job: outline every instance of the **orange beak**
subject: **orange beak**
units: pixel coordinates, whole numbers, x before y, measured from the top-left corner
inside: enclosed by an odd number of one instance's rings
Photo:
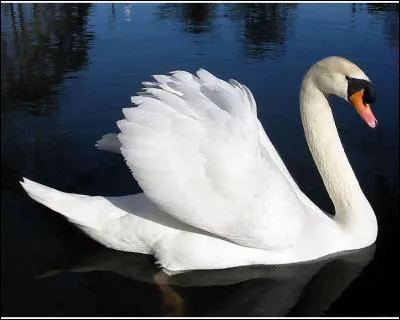
[[[371,108],[369,104],[364,104],[363,99],[364,89],[361,90],[357,92],[356,92],[351,96],[349,98],[350,101],[362,118],[371,128],[375,128],[378,123],[378,122],[372,112]]]

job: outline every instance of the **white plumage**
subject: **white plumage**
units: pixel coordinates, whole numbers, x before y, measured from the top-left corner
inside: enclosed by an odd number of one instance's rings
[[[308,142],[330,196],[351,185],[351,203],[345,199],[335,199],[336,217],[332,218],[326,215],[303,194],[290,175],[257,118],[257,106],[248,88],[234,80],[226,82],[201,69],[195,75],[182,71],[171,72],[170,76],[154,75],[155,82],[144,82],[144,89],[131,99],[136,107],[122,109],[125,118],[117,123],[121,132],[117,135],[108,134],[96,143],[99,149],[121,152],[144,193],[125,197],[93,197],[63,193],[25,179],[22,185],[31,197],[68,218],[90,236],[113,249],[153,254],[164,268],[171,271],[224,268],[242,265],[291,263],[316,259],[336,252],[364,247],[375,241],[377,228],[373,211],[360,189],[342,148],[328,103],[316,80],[320,74],[343,72],[343,82],[348,73],[367,78],[359,68],[343,58],[331,57],[319,62],[307,73],[302,86],[301,111]],[[343,85],[332,81],[333,92],[342,97]],[[336,167],[343,164],[343,173]],[[326,141],[319,141],[319,136],[325,137]],[[341,185],[331,183],[339,179]],[[329,148],[323,145],[329,140]]]

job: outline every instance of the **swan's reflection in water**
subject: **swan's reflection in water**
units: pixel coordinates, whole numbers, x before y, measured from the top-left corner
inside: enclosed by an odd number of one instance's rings
[[[112,272],[134,280],[153,284],[162,298],[163,304],[152,311],[154,316],[260,316],[264,317],[275,316],[323,316],[333,303],[360,273],[365,266],[372,260],[375,250],[375,245],[364,249],[339,255],[311,263],[283,266],[261,266],[239,267],[222,270],[216,270],[194,271],[168,276],[160,271],[154,264],[153,259],[147,255],[128,253],[105,249],[101,249],[63,258],[46,268],[37,279],[52,277],[63,272],[86,272],[97,271]],[[211,301],[192,301],[198,299],[197,291],[202,291],[202,299],[210,297]],[[223,293],[216,296],[215,292]]]

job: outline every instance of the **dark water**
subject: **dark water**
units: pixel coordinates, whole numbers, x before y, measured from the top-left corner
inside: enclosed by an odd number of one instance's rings
[[[398,226],[399,172],[398,107],[399,45],[398,4],[116,4],[1,4],[1,102],[2,316],[165,316],[169,315],[208,316],[398,316],[397,288]],[[140,81],[149,80],[149,75],[182,69],[192,72],[201,67],[224,79],[234,78],[250,87],[258,104],[259,116],[269,136],[301,188],[323,209],[333,213],[333,208],[306,146],[298,109],[298,89],[305,70],[318,59],[331,55],[345,56],[364,69],[376,86],[378,97],[373,109],[380,125],[374,130],[370,129],[345,102],[333,98],[334,112],[345,149],[361,185],[379,219],[379,235],[376,246],[329,261],[285,268],[262,267],[191,273],[170,279],[179,298],[168,304],[164,293],[151,281],[156,270],[148,256],[106,250],[83,235],[61,217],[27,197],[17,182],[22,175],[64,191],[94,195],[121,195],[140,192],[121,156],[95,150],[94,143],[102,134],[117,131],[115,122],[122,117],[121,108],[130,104],[130,96],[140,89]]]

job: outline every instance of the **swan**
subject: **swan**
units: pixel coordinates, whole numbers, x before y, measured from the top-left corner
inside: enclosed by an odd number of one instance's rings
[[[223,81],[202,68],[195,75],[179,70],[166,75],[154,75],[155,82],[143,82],[144,89],[131,99],[136,106],[122,109],[125,118],[117,122],[120,132],[117,136],[107,135],[104,144],[98,142],[97,147],[120,152],[143,191],[139,194],[116,197],[90,196],[63,192],[24,178],[20,183],[31,198],[64,216],[94,240],[112,249],[154,255],[157,264],[167,273],[207,269],[221,269],[249,265],[281,265],[317,260],[342,252],[364,248],[376,242],[378,229],[376,216],[361,188],[343,149],[328,99],[328,95],[336,95],[348,101],[370,127],[375,128],[378,123],[370,108],[377,96],[369,78],[359,67],[345,58],[333,56],[325,58],[312,65],[303,78],[300,91],[300,113],[307,143],[327,191],[335,207],[335,215],[326,214],[303,193],[290,174],[257,118],[257,106],[251,91],[244,85],[234,80]]]

